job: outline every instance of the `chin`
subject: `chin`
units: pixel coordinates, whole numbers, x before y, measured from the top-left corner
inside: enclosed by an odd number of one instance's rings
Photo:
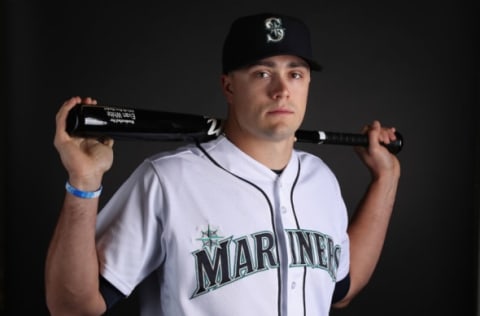
[[[271,140],[276,141],[280,141],[293,140],[295,135],[294,136],[294,131],[293,131],[290,129],[286,130],[278,130],[272,131],[266,136]]]

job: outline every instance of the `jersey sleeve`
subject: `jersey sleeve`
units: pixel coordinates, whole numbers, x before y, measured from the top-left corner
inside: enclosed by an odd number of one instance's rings
[[[350,270],[350,242],[349,237],[347,232],[348,224],[348,216],[345,216],[344,233],[343,238],[341,242],[341,250],[339,264],[336,277],[337,282],[341,280],[343,280],[347,277],[348,277]]]
[[[119,301],[126,297],[126,296],[117,289],[109,282],[104,278],[101,276],[99,276],[99,289],[108,309],[109,309],[113,306]]]
[[[339,224],[340,244],[341,250],[339,263],[336,278],[337,282],[344,280],[348,280],[348,285],[349,287],[350,257],[350,241],[348,233],[349,218],[347,208],[342,194],[340,185],[336,177],[330,169],[330,171],[334,180],[335,189],[336,193],[336,200],[339,206],[338,205],[339,210],[342,210],[339,215]]]
[[[100,274],[119,291],[128,296],[139,283],[149,274],[158,267],[163,259],[164,254],[162,250],[161,236],[162,228],[161,221],[158,215],[162,205],[162,187],[155,170],[147,160],[138,167],[122,185],[99,213],[97,221],[97,250],[99,261]]]
[[[347,274],[347,276],[341,280],[336,282],[334,292],[332,298],[332,304],[338,302],[344,298],[348,292],[350,287],[350,274]]]

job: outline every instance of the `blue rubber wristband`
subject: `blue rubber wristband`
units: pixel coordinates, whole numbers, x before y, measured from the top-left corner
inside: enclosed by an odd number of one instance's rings
[[[103,187],[102,185],[98,190],[94,191],[83,191],[78,189],[74,187],[67,181],[65,187],[67,192],[77,197],[85,199],[91,199],[99,197],[102,191]]]

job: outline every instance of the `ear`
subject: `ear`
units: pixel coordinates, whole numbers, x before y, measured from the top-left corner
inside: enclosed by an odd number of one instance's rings
[[[232,84],[231,76],[227,74],[226,76],[225,74],[221,76],[221,80],[222,90],[227,100],[228,102],[233,95]]]

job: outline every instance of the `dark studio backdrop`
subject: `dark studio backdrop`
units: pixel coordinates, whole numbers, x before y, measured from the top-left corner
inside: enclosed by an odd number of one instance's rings
[[[226,108],[219,82],[221,45],[231,20],[240,15],[262,11],[277,11],[302,17],[311,26],[315,53],[325,70],[313,76],[305,128],[357,133],[363,125],[377,119],[387,125],[395,125],[405,136],[405,148],[399,155],[402,165],[402,176],[395,209],[381,259],[370,283],[346,310],[334,311],[331,315],[474,315],[477,303],[477,228],[478,224],[479,96],[477,34],[478,11],[471,1],[325,1],[225,1],[214,4],[206,1],[177,2],[153,1],[67,1],[63,2],[4,0],[2,4],[2,66],[4,102],[1,125],[7,137],[2,139],[2,185],[1,244],[1,312],[7,315],[49,315],[45,306],[43,273],[46,250],[62,203],[66,175],[53,145],[55,112],[64,100],[74,95],[93,96],[103,103],[224,117]],[[348,207],[352,211],[366,187],[369,175],[349,147],[299,144],[299,148],[315,153],[324,159],[337,174]],[[104,178],[103,204],[139,162],[149,155],[180,144],[150,142],[116,142],[114,165]],[[130,301],[119,304],[109,315],[136,315],[137,298],[134,294]]]

